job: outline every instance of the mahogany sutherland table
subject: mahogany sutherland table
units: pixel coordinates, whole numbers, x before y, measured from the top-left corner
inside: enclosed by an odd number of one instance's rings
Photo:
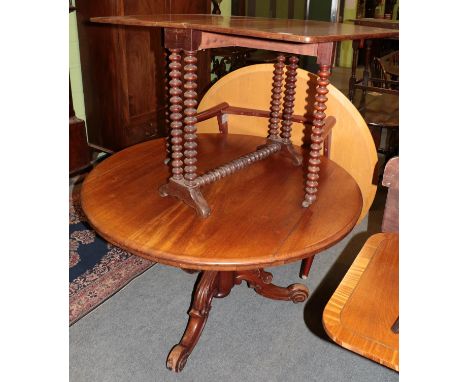
[[[253,156],[269,157],[280,151],[286,153],[297,166],[301,166],[303,157],[295,151],[291,142],[291,128],[293,121],[299,120],[312,126],[307,160],[306,177],[302,207],[307,208],[316,201],[319,186],[320,158],[325,125],[325,114],[330,72],[336,41],[357,40],[398,36],[398,31],[336,23],[305,20],[240,17],[228,17],[212,15],[167,15],[116,16],[91,18],[92,22],[106,23],[136,27],[153,27],[164,28],[165,47],[169,50],[169,93],[171,129],[168,151],[172,175],[160,185],[159,191],[162,196],[176,197],[195,209],[200,216],[206,217],[210,215],[213,202],[208,202],[201,188],[252,164]],[[265,135],[264,145],[258,148],[241,162],[235,158],[210,172],[210,174],[198,175],[197,164],[199,157],[196,131],[197,115],[197,50],[230,46],[266,49],[280,52],[273,73],[269,125]],[[316,56],[319,69],[312,114],[306,118],[294,115],[295,87],[298,64],[297,54]],[[216,112],[225,109],[226,105],[221,104],[214,108],[212,117],[216,116]],[[265,111],[248,109],[249,115],[260,115]],[[286,69],[284,53],[292,54]],[[227,123],[221,117],[220,130]],[[229,115],[227,110],[223,117]]]
[[[118,152],[101,163],[86,177],[82,189],[82,206],[91,224],[106,240],[134,254],[154,261],[188,270],[202,271],[196,284],[187,327],[181,341],[168,354],[167,367],[175,371],[182,370],[202,331],[207,319],[213,297],[226,297],[234,286],[244,281],[259,294],[267,298],[303,302],[308,296],[308,288],[301,284],[293,284],[285,288],[272,284],[272,274],[264,271],[264,267],[276,266],[309,257],[333,245],[341,239],[354,227],[362,209],[362,197],[357,183],[345,170],[327,158],[322,158],[319,197],[309,208],[302,208],[304,169],[295,165],[286,154],[280,153],[241,170],[236,176],[219,180],[204,187],[205,196],[212,204],[214,213],[207,219],[200,219],[187,204],[170,198],[161,198],[156,188],[170,176],[170,167],[164,164],[166,140],[160,139],[139,144]],[[205,171],[252,150],[264,143],[264,138],[231,134],[200,134],[200,170]]]

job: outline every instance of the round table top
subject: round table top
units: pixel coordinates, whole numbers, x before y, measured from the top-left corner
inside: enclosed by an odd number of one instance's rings
[[[276,154],[201,189],[212,211],[210,216],[204,219],[198,216],[194,209],[173,197],[160,197],[158,187],[166,182],[170,175],[169,168],[164,164],[166,140],[158,139],[130,147],[113,155],[101,163],[86,177],[82,189],[82,207],[92,226],[108,241],[136,255],[161,263],[183,268],[213,270],[244,270],[284,264],[304,258],[330,247],[352,230],[361,212],[362,198],[358,185],[346,171],[330,160],[322,158],[317,201],[308,208],[301,208],[304,192],[305,167],[295,167],[290,159],[280,154]],[[198,173],[202,173],[252,151],[265,142],[264,138],[243,135],[199,134]]]

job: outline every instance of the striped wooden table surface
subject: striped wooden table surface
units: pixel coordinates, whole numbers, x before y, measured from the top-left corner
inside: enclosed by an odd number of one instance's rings
[[[399,316],[398,299],[398,269],[399,259],[398,250],[399,240],[398,233],[380,233],[370,237],[365,244],[325,308],[323,315],[323,324],[328,335],[341,346],[395,370],[399,372],[399,334],[392,332],[391,327]]]

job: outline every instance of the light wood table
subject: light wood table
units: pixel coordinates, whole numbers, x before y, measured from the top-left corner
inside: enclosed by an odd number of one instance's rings
[[[399,261],[398,248],[398,233],[380,233],[370,237],[326,306],[323,315],[323,324],[328,335],[341,346],[395,370],[399,372],[399,334],[392,331],[392,327],[399,317],[398,300],[398,265]]]
[[[187,328],[180,342],[171,351],[167,360],[167,367],[175,371],[182,370],[202,331],[207,319],[213,297],[226,297],[234,285],[245,282],[259,294],[268,298],[298,302],[306,301],[308,288],[300,283],[282,287],[272,284],[272,274],[264,271],[264,267],[277,266],[303,259],[326,249],[340,240],[354,227],[362,209],[362,197],[357,183],[346,171],[327,158],[322,158],[320,198],[309,208],[302,208],[300,202],[303,195],[303,169],[294,165],[286,155],[276,155],[241,170],[235,177],[223,179],[204,188],[206,197],[213,205],[213,213],[209,219],[200,219],[188,205],[170,198],[161,198],[156,187],[170,175],[170,168],[164,164],[165,152],[165,141],[161,139],[136,145],[119,152],[100,163],[86,178],[82,187],[82,207],[91,225],[108,241],[134,254],[154,261],[188,270],[202,270],[196,285]],[[200,170],[206,170],[229,159],[248,152],[264,142],[264,138],[234,134],[200,134]],[[172,293],[168,290],[161,293]]]

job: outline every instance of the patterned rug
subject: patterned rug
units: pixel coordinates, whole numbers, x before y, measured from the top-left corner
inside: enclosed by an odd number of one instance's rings
[[[80,185],[74,187],[73,191],[70,195],[69,206],[69,325],[73,324],[119,290],[133,279],[155,264],[145,259],[135,256],[107,242],[98,236],[94,230],[87,224],[86,219],[80,205]]]

